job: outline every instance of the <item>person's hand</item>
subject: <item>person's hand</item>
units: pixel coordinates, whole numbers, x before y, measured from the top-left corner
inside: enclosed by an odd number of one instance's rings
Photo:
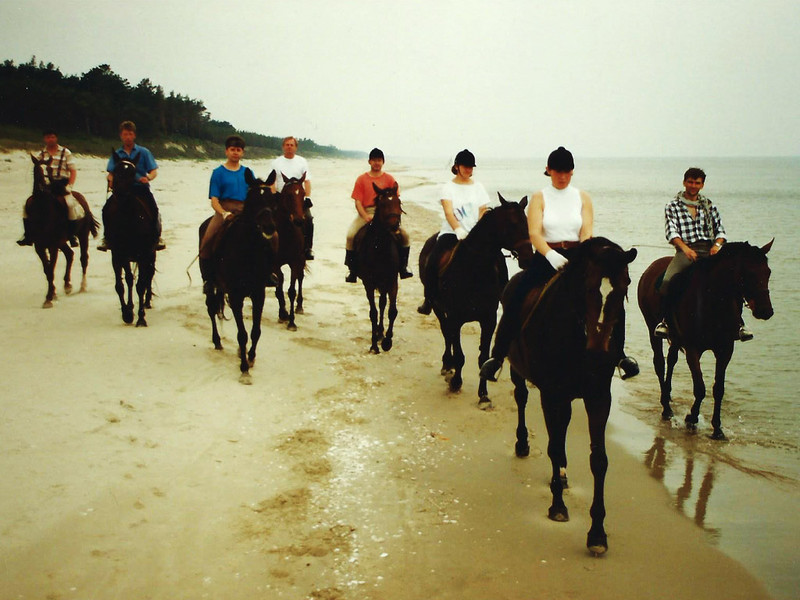
[[[232,214],[230,211],[224,211],[222,214],[223,220],[226,220],[233,215]]]
[[[143,184],[147,184],[151,181],[150,180],[147,176],[144,176],[139,179],[140,184],[141,183]]]
[[[566,258],[555,250],[551,249],[545,254],[545,258],[547,259],[550,264],[555,270],[559,270],[565,266],[569,262]]]
[[[368,214],[364,217],[363,218],[366,223],[370,223],[374,218],[374,216],[370,214]]]
[[[462,240],[466,238],[468,234],[468,233],[461,225],[454,230],[454,232],[458,240]]]
[[[688,259],[692,262],[696,261],[698,256],[696,252],[691,247],[687,246],[683,249],[683,252]]]

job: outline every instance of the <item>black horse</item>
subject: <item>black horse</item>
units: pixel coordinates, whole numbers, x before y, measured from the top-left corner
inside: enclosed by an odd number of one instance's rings
[[[726,439],[721,427],[721,406],[724,393],[726,369],[732,356],[742,318],[743,302],[746,301],[756,319],[768,319],[774,314],[769,292],[770,270],[767,263],[767,254],[773,245],[771,241],[761,248],[742,242],[726,243],[716,255],[700,261],[673,279],[668,293],[679,296],[672,304],[672,314],[668,315],[670,342],[665,369],[662,339],[653,336],[654,327],[663,318],[660,297],[655,287],[670,261],[670,257],[663,257],[653,262],[642,275],[638,288],[638,302],[650,333],[654,369],[659,380],[663,420],[672,419],[671,398],[671,381],[679,350],[684,349],[693,380],[694,402],[685,422],[690,429],[696,429],[701,404],[706,392],[699,359],[706,350],[711,350],[716,358],[715,378],[713,388],[714,406],[712,419],[713,439]]]
[[[51,171],[52,157],[46,161],[38,159],[31,154],[33,165],[33,187],[32,196],[26,201],[28,230],[36,252],[41,261],[48,284],[48,288],[43,308],[51,308],[57,296],[54,283],[55,271],[59,250],[64,253],[66,261],[64,280],[64,290],[67,295],[72,292],[71,271],[74,258],[74,252],[68,242],[68,213],[64,197],[66,180],[60,179],[53,179]],[[72,192],[84,209],[85,215],[77,222],[75,232],[79,240],[82,275],[80,291],[86,291],[87,286],[86,277],[89,259],[88,250],[88,238],[90,233],[96,238],[99,224],[92,214],[83,196],[76,192]]]
[[[402,209],[397,185],[384,189],[372,184],[376,193],[374,218],[359,231],[354,240],[356,260],[356,274],[361,278],[370,307],[369,314],[372,326],[372,333],[370,353],[379,354],[378,342],[384,351],[391,350],[393,343],[393,329],[397,313],[398,276],[400,266],[398,245],[396,235],[400,227]],[[388,327],[384,334],[384,315],[388,299],[389,304],[388,319]],[[379,292],[379,312],[375,302],[375,290]]]
[[[212,327],[212,339],[215,349],[221,350],[222,346],[215,317],[223,315],[226,295],[237,325],[241,378],[242,383],[250,383],[249,368],[253,366],[256,356],[256,349],[261,333],[261,319],[265,298],[265,288],[272,280],[278,241],[271,205],[273,193],[270,188],[274,181],[274,172],[266,182],[254,177],[248,168],[244,173],[249,189],[241,214],[226,221],[213,243],[212,256],[214,276],[206,287],[206,304]],[[250,334],[251,349],[247,350],[248,335],[243,316],[243,306],[246,296],[252,300],[252,328]],[[210,218],[200,225],[199,238],[201,243]]]
[[[119,298],[123,320],[127,325],[133,322],[133,295],[134,274],[130,263],[135,263],[137,269],[136,288],[139,305],[136,326],[146,326],[145,309],[151,308],[152,288],[152,280],[155,272],[156,256],[155,248],[158,241],[157,216],[152,213],[147,203],[136,191],[136,165],[138,157],[134,161],[119,158],[116,153],[112,152],[112,159],[114,163],[112,193],[103,211],[103,218],[105,238],[112,253],[112,266],[115,277],[115,289]]]
[[[542,288],[533,289],[523,301],[521,317],[522,329],[511,345],[509,356],[518,412],[515,452],[520,457],[529,455],[528,432],[524,417],[528,395],[526,380],[538,387],[549,439],[548,452],[552,468],[551,484],[552,504],[549,509],[549,519],[566,522],[569,517],[562,493],[564,485],[561,470],[567,467],[565,442],[573,398],[583,398],[588,417],[591,449],[590,464],[594,479],[594,495],[590,513],[592,521],[586,545],[593,554],[603,554],[607,549],[607,537],[603,527],[605,514],[604,483],[608,462],[605,446],[605,429],[611,405],[611,379],[622,354],[624,331],[615,326],[624,316],[624,303],[630,282],[628,266],[638,254],[635,248],[625,252],[616,244],[599,236],[583,242],[567,265]],[[519,279],[521,273],[510,280],[504,297],[510,298]]]
[[[280,241],[278,252],[274,266],[274,272],[278,280],[275,291],[275,295],[279,305],[279,322],[286,322],[289,330],[296,331],[295,314],[302,314],[304,310],[302,289],[306,263],[306,257],[304,231],[304,201],[305,195],[303,185],[305,178],[305,172],[301,178],[288,178],[283,174],[284,186],[281,192],[272,201],[274,216]],[[288,290],[289,310],[287,311],[283,286],[285,278],[281,268],[285,264],[290,268],[290,284]]]
[[[461,327],[468,322],[479,321],[481,330],[478,365],[482,365],[489,356],[490,344],[497,321],[497,310],[501,294],[509,278],[501,249],[510,250],[524,269],[533,257],[525,211],[527,196],[519,202],[507,201],[498,193],[501,205],[487,211],[465,238],[451,251],[445,252],[439,257],[438,272],[434,288],[425,292],[439,321],[445,344],[441,372],[448,382],[450,391],[457,392],[463,387],[462,371],[465,359],[461,344]],[[435,234],[425,242],[419,258],[420,273],[426,273],[428,260],[436,240]],[[479,406],[484,409],[491,406],[485,379],[481,379],[478,388]]]

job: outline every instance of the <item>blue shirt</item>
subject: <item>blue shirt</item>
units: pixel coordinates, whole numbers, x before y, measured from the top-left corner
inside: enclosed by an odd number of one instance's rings
[[[143,177],[146,177],[149,172],[158,168],[158,166],[152,154],[147,148],[135,144],[129,155],[122,146],[114,152],[119,159],[127,159],[135,162],[137,155],[139,158],[136,167],[136,177],[137,181]],[[113,173],[115,166],[113,156],[108,160],[107,171]]]
[[[232,200],[243,201],[246,199],[249,187],[245,181],[245,173],[250,169],[241,165],[237,171],[232,171],[228,169],[222,164],[213,170],[211,177],[209,189],[209,198],[215,197],[221,200]]]

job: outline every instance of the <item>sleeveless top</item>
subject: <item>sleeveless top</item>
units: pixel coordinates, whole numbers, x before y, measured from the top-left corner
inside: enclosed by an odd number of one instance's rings
[[[580,241],[580,232],[582,225],[582,201],[579,189],[569,186],[562,190],[551,186],[542,190],[544,202],[543,217],[543,229],[545,241],[549,242]]]

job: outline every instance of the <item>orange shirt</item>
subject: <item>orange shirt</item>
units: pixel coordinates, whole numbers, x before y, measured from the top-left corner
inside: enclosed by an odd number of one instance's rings
[[[374,206],[376,194],[373,188],[373,183],[382,189],[390,188],[396,183],[394,178],[390,174],[383,172],[380,177],[372,177],[368,171],[357,177],[351,197],[355,200],[359,200],[364,208]]]

